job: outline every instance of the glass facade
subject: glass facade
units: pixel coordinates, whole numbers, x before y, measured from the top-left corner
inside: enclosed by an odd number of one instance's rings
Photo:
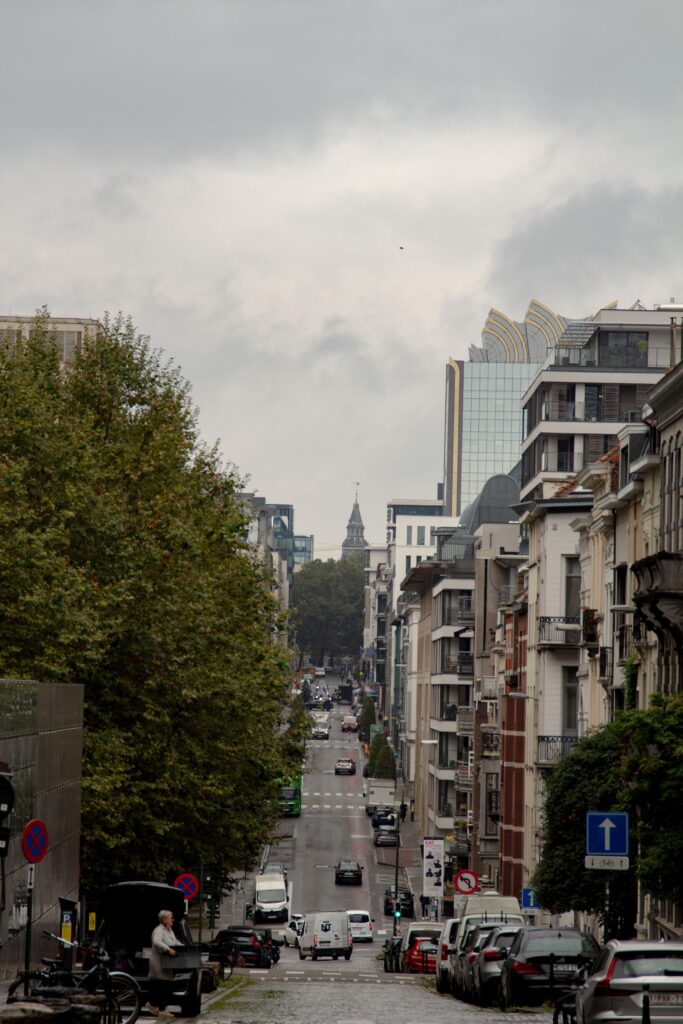
[[[464,510],[477,496],[490,476],[497,473],[508,473],[519,460],[522,435],[521,398],[540,369],[542,364],[530,363],[493,363],[464,363],[463,368],[461,445],[460,509]]]

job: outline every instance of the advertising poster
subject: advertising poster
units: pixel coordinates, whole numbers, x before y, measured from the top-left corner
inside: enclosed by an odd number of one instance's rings
[[[424,896],[443,898],[443,886],[444,842],[443,838],[436,838],[424,837],[423,876],[423,885],[422,892]]]

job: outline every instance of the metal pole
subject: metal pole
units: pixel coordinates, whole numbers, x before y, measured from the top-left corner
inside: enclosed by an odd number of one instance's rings
[[[608,923],[610,908],[610,888],[609,881],[605,881],[605,907],[604,930],[604,943],[607,943],[609,939],[609,923]]]
[[[393,929],[393,936],[397,935],[397,925],[398,919],[396,913],[397,906],[401,906],[398,894],[399,862],[400,838],[400,810],[395,814],[397,831],[396,840],[395,875],[394,882],[394,906]]]
[[[200,858],[199,877],[199,890],[198,894],[199,906],[199,915],[198,938],[200,949],[202,944],[202,924],[203,902],[203,862]]]
[[[31,961],[32,919],[35,864],[30,864],[28,868],[27,897],[27,915],[24,972],[24,995],[27,999],[29,995],[29,976]]]

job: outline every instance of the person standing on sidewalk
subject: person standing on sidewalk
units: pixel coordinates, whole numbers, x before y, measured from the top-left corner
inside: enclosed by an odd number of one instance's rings
[[[171,1017],[174,1015],[166,1010],[171,997],[172,989],[173,973],[171,967],[167,965],[167,958],[176,956],[175,947],[182,945],[177,939],[173,931],[173,914],[167,910],[160,910],[159,915],[159,923],[152,933],[152,949],[150,958],[149,977],[149,1002],[146,1008],[155,1016]]]
[[[420,897],[420,900],[422,912],[422,919],[426,919],[428,917],[430,904],[430,897],[423,893]]]

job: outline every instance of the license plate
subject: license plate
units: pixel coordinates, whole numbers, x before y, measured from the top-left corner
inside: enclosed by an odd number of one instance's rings
[[[683,992],[650,992],[650,1003],[656,1005],[670,1005],[679,1006],[683,1005]]]
[[[575,965],[571,964],[564,964],[561,963],[553,965],[553,969],[554,973],[569,973],[575,971]],[[550,974],[550,968],[548,967],[548,971]]]

